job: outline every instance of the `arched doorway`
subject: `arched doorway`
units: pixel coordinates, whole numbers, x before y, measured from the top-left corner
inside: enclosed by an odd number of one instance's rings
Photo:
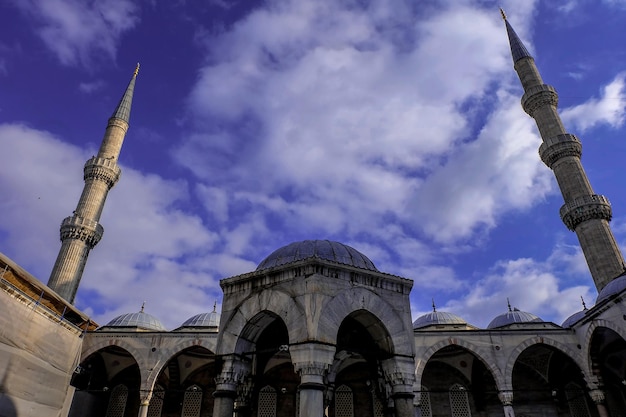
[[[502,406],[498,398],[498,392],[493,375],[481,360],[472,352],[458,345],[449,345],[439,350],[429,358],[422,374],[420,400],[422,417],[464,417],[486,415],[502,415]]]
[[[527,348],[519,355],[513,368],[512,381],[514,393],[513,403],[516,414],[527,414],[532,415],[540,411],[546,416],[570,415],[580,417],[596,416],[597,412],[591,400],[586,393],[586,386],[581,369],[571,358],[556,348],[543,344],[536,344]]]
[[[202,417],[211,415],[213,408],[213,398],[212,394],[215,390],[216,362],[214,353],[201,346],[194,346],[183,350],[172,357],[163,368],[156,380],[149,411],[155,417]],[[159,404],[161,409],[160,414],[158,412]]]
[[[134,417],[138,415],[139,405],[140,371],[135,358],[126,350],[117,346],[109,346],[96,352],[81,362],[74,375],[72,382],[76,389],[69,416],[82,416],[87,415],[95,417]]]
[[[247,381],[243,385],[235,404],[237,416],[266,417],[295,417],[298,404],[298,390],[299,378],[294,369],[289,351],[289,337],[288,330],[283,320],[273,312],[263,311],[252,318],[244,327],[238,340],[237,353],[250,365],[250,374]]]
[[[613,330],[603,327],[598,327],[593,333],[590,346],[590,356],[592,363],[593,370],[600,381],[601,388],[605,393],[607,407],[611,416],[620,416],[626,409],[626,341],[618,334]]]
[[[385,327],[376,316],[365,310],[359,310],[346,317],[342,322],[338,330],[336,352],[334,362],[328,377],[330,388],[333,392],[327,407],[327,416],[332,417],[382,417],[393,404],[390,398],[390,388],[384,379],[383,361],[393,359],[393,346],[389,335]]]

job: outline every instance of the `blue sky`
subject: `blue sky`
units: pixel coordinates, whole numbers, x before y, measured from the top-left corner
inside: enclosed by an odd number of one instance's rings
[[[620,246],[626,244],[626,196],[623,190],[625,145],[626,51],[623,47],[626,1],[449,1],[317,0],[171,2],[116,0],[16,0],[0,3],[0,150],[0,250],[46,283],[59,247],[58,226],[74,209],[83,186],[82,165],[97,150],[108,119],[121,96],[137,61],[141,63],[129,129],[121,154],[122,179],[111,191],[101,220],[106,235],[91,253],[75,304],[103,325],[119,314],[138,310],[145,299],[146,309],[172,328],[221,301],[219,279],[251,271],[272,251],[291,242],[306,239],[330,239],[346,243],[367,255],[380,270],[416,280],[411,297],[413,318],[429,310],[433,298],[439,309],[454,312],[481,328],[506,309],[507,296],[516,307],[557,323],[581,308],[580,295],[591,305],[597,295],[574,234],[565,229],[557,214],[562,202],[551,171],[541,163],[536,150],[541,142],[533,122],[520,107],[522,91],[512,66],[506,33],[497,7],[501,5],[537,62],[545,81],[558,89],[564,125],[583,141],[583,163],[596,192],[608,196],[614,207],[613,229]]]

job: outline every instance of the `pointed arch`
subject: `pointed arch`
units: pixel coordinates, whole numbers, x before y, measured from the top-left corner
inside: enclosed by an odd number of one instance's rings
[[[317,324],[317,330],[318,340],[329,343],[336,343],[337,331],[345,318],[359,311],[366,311],[377,319],[385,333],[389,335],[388,345],[391,353],[413,355],[415,348],[410,318],[402,317],[397,313],[396,308],[373,291],[363,288],[353,287],[340,292],[324,305],[324,310]]]
[[[263,322],[258,320],[263,317],[261,313],[273,317],[280,317],[284,322],[288,330],[290,343],[307,340],[307,328],[301,324],[306,323],[305,314],[301,305],[296,302],[293,297],[285,292],[274,288],[265,290],[260,293],[252,295],[231,311],[228,317],[221,317],[225,324],[220,330],[217,343],[217,354],[241,353],[243,346],[240,340],[242,336],[247,340],[255,339],[255,330],[262,331]]]
[[[520,355],[527,349],[535,345],[546,345],[551,347],[560,352],[573,361],[583,373],[586,380],[591,374],[588,370],[590,369],[586,364],[581,354],[573,350],[566,345],[553,339],[540,336],[534,336],[534,337],[527,339],[515,347],[511,353],[507,362],[504,375],[504,386],[498,388],[501,390],[513,390],[512,383],[513,369]]]
[[[503,391],[504,387],[504,379],[500,369],[495,366],[495,361],[490,360],[490,353],[471,343],[463,339],[455,338],[448,338],[439,342],[432,346],[416,359],[417,366],[415,371],[417,384],[421,383],[423,372],[429,360],[439,351],[444,348],[452,345],[461,347],[476,357],[486,368],[490,373],[494,380],[498,389]]]
[[[626,331],[623,327],[617,326],[614,322],[601,319],[592,321],[585,335],[584,342],[585,343],[584,350],[586,355],[587,361],[585,371],[585,373],[589,375],[593,375],[592,368],[591,370],[592,365],[591,352],[594,335],[597,329],[602,328],[606,328],[613,331],[618,335],[626,342]]]

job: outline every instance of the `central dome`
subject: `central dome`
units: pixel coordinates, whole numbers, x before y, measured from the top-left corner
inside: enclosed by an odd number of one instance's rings
[[[257,270],[261,270],[279,266],[306,259],[313,258],[317,258],[355,267],[374,271],[378,271],[372,261],[360,252],[353,248],[344,244],[338,242],[326,240],[304,240],[306,241],[295,242],[276,250],[266,258],[258,265]]]

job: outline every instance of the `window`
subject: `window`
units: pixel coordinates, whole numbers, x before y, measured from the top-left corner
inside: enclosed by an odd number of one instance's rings
[[[568,404],[570,411],[571,417],[590,417],[590,413],[588,407],[585,396],[585,394],[581,387],[574,383],[570,381],[565,387],[565,392]]]
[[[201,411],[202,399],[203,393],[201,388],[197,385],[192,385],[186,389],[183,402],[181,417],[199,417]]]
[[[336,389],[335,394],[335,417],[354,417],[353,400],[353,392],[347,385],[342,385]]]
[[[121,385],[121,384],[114,387],[111,393],[106,413],[106,417],[123,417],[127,401],[128,395],[128,389],[125,385]]]
[[[459,384],[454,384],[450,389],[449,393],[451,413],[452,417],[471,417],[471,412],[470,410],[467,392],[465,387]]]
[[[277,394],[275,389],[270,386],[265,386],[260,390],[258,400],[258,417],[275,417],[276,415]]]
[[[421,386],[420,401],[421,417],[432,417],[432,411],[430,398],[430,394],[427,387]]]

